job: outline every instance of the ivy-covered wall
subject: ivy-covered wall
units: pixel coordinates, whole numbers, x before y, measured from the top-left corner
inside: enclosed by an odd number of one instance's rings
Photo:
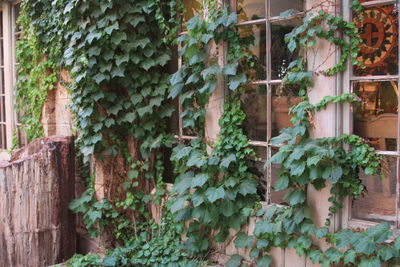
[[[346,70],[348,60],[363,67],[356,59],[361,41],[357,28],[353,23],[344,21],[339,15],[340,7],[324,0],[306,2],[307,11],[302,24],[285,36],[289,51],[301,50],[305,54],[289,64],[284,83],[298,86],[300,103],[291,109],[293,127],[283,129],[280,135],[272,140],[280,149],[270,161],[282,166],[275,187],[277,191],[286,190],[285,198],[289,206],[262,205],[257,190],[260,178],[255,166],[258,159],[242,126],[246,117],[240,98],[247,83],[252,81],[248,71],[254,66],[254,59],[247,54],[252,40],[243,40],[236,29],[237,17],[227,6],[215,1],[203,1],[203,12],[186,23],[187,33],[178,36],[179,18],[182,8],[179,2],[156,0],[109,0],[98,2],[86,0],[24,0],[22,16],[25,20],[23,45],[31,37],[34,42],[33,50],[38,62],[43,54],[51,64],[38,74],[41,78],[50,77],[62,69],[69,70],[72,79],[65,84],[70,93],[80,167],[79,173],[88,185],[82,195],[71,203],[70,208],[81,214],[90,236],[101,236],[107,251],[105,258],[94,254],[76,256],[69,262],[73,266],[202,266],[213,249],[231,256],[225,265],[235,267],[248,263],[257,266],[279,265],[283,261],[285,266],[341,265],[354,266],[379,266],[382,262],[398,263],[400,256],[400,238],[386,242],[392,233],[388,224],[381,224],[364,231],[341,229],[340,210],[346,197],[356,198],[366,191],[359,177],[360,169],[370,174],[380,172],[380,156],[357,135],[339,135],[337,124],[340,107],[358,101],[354,94],[343,94],[340,90],[340,73]],[[182,108],[182,123],[196,133],[197,138],[189,142],[176,141],[168,126],[168,120],[174,112],[172,101],[178,97]],[[50,89],[38,83],[33,87],[25,86],[24,81],[37,80],[37,72],[26,57],[21,64],[20,92]],[[178,42],[181,48],[179,54],[183,59],[182,67],[172,75],[167,65]],[[171,178],[165,167],[169,159],[174,163],[175,183],[171,191],[163,181]],[[163,220],[155,224],[151,211],[154,206],[161,206]],[[353,11],[360,12],[359,2],[354,0]],[[165,152],[173,148],[171,157]],[[185,234],[185,242],[181,243],[181,236]],[[332,54],[331,46],[338,48]],[[338,38],[339,34],[349,39]]]

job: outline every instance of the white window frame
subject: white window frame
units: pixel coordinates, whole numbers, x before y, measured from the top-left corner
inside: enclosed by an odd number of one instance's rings
[[[378,82],[381,81],[396,80],[400,86],[400,65],[399,67],[397,75],[388,75],[370,76],[356,77],[352,75],[352,66],[350,62],[348,62],[348,68],[342,75],[342,86],[343,90],[342,93],[348,93],[352,91],[352,83],[362,81]],[[378,224],[378,222],[370,221],[363,219],[353,218],[351,213],[352,207],[352,199],[348,196],[344,201],[344,207],[342,211],[342,228],[358,228],[365,229]],[[396,212],[397,224],[392,226],[396,234],[400,234],[400,212],[399,208],[400,206],[399,202],[400,198],[400,188],[399,184],[400,174],[400,116],[398,116],[398,128],[397,147],[397,151],[378,151],[378,154],[388,156],[397,157],[397,169],[396,208]],[[344,104],[342,112],[342,121],[337,125],[342,125],[340,132],[346,133],[348,134],[353,133],[353,112],[351,104]],[[348,21],[352,21],[351,4],[352,0],[342,0],[342,8],[343,18]],[[365,7],[378,5],[399,4],[399,0],[375,0],[361,4]],[[399,33],[398,40],[400,44],[400,35]],[[398,16],[398,24],[400,21],[400,16]],[[398,58],[400,58],[400,54],[399,52]]]
[[[7,150],[11,149],[13,136],[16,129],[16,118],[17,118],[14,107],[14,89],[16,82],[17,71],[16,70],[16,59],[15,34],[15,24],[16,18],[14,18],[14,11],[15,5],[19,4],[22,1],[18,0],[19,1],[3,1],[0,5],[3,16],[3,38],[4,72],[5,99],[6,119],[6,149],[0,149],[0,160],[8,159],[9,157]]]

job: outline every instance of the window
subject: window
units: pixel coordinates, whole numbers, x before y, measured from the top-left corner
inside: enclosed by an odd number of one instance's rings
[[[273,185],[278,177],[280,166],[273,164],[269,166],[265,172],[263,168],[264,164],[279,148],[271,145],[271,139],[278,135],[282,128],[290,126],[289,108],[300,101],[296,87],[282,85],[282,79],[285,75],[288,65],[299,55],[290,53],[286,47],[284,36],[301,23],[301,13],[303,9],[303,0],[237,0],[232,4],[238,15],[238,30],[243,38],[248,38],[254,41],[254,45],[250,49],[249,54],[253,59],[255,67],[248,75],[253,82],[248,85],[242,99],[247,117],[245,124],[245,129],[258,155],[263,161],[258,164],[259,168],[264,174],[263,188],[265,192],[265,201],[272,203],[281,203],[284,192],[274,192]],[[294,10],[294,15],[282,20],[278,15],[289,9]]]
[[[285,75],[288,65],[297,55],[289,52],[286,48],[284,36],[300,23],[303,9],[303,0],[230,0],[231,9],[238,14],[238,23],[237,27],[241,37],[255,42],[248,52],[254,63],[254,68],[247,74],[253,82],[247,85],[246,92],[242,98],[243,104],[247,117],[245,124],[245,129],[257,154],[264,161],[257,164],[265,179],[262,185],[266,201],[280,203],[284,193],[271,191],[271,187],[278,176],[279,166],[271,165],[264,171],[264,164],[272,155],[278,151],[278,147],[272,147],[270,140],[279,134],[279,130],[290,125],[289,108],[300,101],[296,87],[282,86],[282,79]],[[184,1],[185,12],[183,16],[183,21],[187,21],[195,14],[200,12],[201,0]],[[183,139],[193,139],[191,131],[186,130],[180,118],[178,138]],[[280,13],[289,9],[295,10],[294,14],[286,19],[279,17]]]
[[[384,157],[383,166],[384,174],[382,179],[377,176],[373,177],[362,174],[361,177],[367,188],[366,196],[357,200],[350,200],[348,212],[350,219],[350,224],[362,223],[362,221],[376,222],[381,221],[387,221],[397,228],[400,226],[399,205],[400,196],[399,191],[400,152],[399,119],[398,115],[399,105],[399,94],[398,85],[400,80],[398,59],[400,54],[398,49],[399,41],[398,27],[399,23],[399,3],[395,1],[388,1],[384,0],[376,1],[365,0],[361,1],[364,8],[360,16],[349,13],[349,19],[352,19],[360,30],[364,44],[358,58],[365,65],[365,69],[354,67],[350,69],[344,81],[349,91],[356,93],[362,101],[352,107],[352,119],[348,122],[345,130],[352,132],[362,137],[379,151]],[[350,5],[346,0],[344,5]]]
[[[13,88],[15,85],[17,72],[16,71],[17,64],[15,58],[15,44],[20,34],[20,30],[16,23],[17,18],[19,14],[20,6],[19,1],[9,2],[4,1],[0,5],[1,9],[0,14],[1,19],[0,20],[0,152],[10,148],[12,143],[12,139],[16,126],[16,119],[17,117],[13,110]],[[0,159],[5,156],[0,154]]]

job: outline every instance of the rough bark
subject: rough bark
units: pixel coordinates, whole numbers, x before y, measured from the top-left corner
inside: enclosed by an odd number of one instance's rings
[[[62,262],[70,257],[75,253],[76,239],[74,220],[74,216],[68,208],[68,205],[74,196],[75,179],[74,168],[74,143],[72,137],[51,137],[37,140],[14,153],[10,162],[0,162],[0,266],[47,266]]]

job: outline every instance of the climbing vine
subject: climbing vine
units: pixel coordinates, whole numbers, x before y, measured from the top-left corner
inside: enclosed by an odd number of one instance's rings
[[[47,96],[47,92],[54,89],[56,83],[59,79],[58,75],[58,71],[55,63],[45,57],[40,47],[39,42],[34,30],[30,24],[30,20],[26,13],[26,9],[22,8],[20,16],[18,20],[22,33],[20,38],[17,43],[16,47],[17,55],[16,59],[19,64],[17,68],[18,74],[16,89],[16,108],[19,114],[19,122],[22,126],[20,130],[26,133],[28,141],[45,136],[41,124],[42,108]]]
[[[353,93],[324,97],[321,102],[312,105],[307,96],[314,75],[331,76],[345,70],[349,57],[352,64],[364,65],[356,60],[362,44],[356,25],[324,11],[311,12],[303,19],[303,23],[285,37],[289,51],[313,48],[320,39],[324,39],[340,48],[341,56],[337,64],[330,69],[307,71],[304,57],[299,57],[290,64],[283,83],[297,86],[303,101],[290,110],[292,127],[283,129],[280,135],[272,140],[273,145],[281,146],[279,150],[266,164],[274,163],[282,166],[275,188],[276,192],[286,190],[285,198],[290,205],[285,207],[272,206],[266,211],[256,205],[257,174],[253,171],[255,156],[242,129],[245,115],[241,108],[240,95],[248,79],[243,69],[246,65],[246,44],[241,43],[237,32],[226,23],[222,25],[218,23],[232,20],[232,26],[236,23],[236,15],[219,10],[202,20],[198,16],[187,22],[188,33],[180,38],[184,65],[171,79],[173,96],[180,95],[183,108],[183,127],[192,127],[199,137],[188,146],[182,144],[175,148],[172,158],[176,163],[180,176],[174,187],[177,198],[172,210],[178,220],[189,220],[187,247],[196,252],[208,250],[211,236],[215,242],[225,242],[230,228],[239,231],[234,241],[237,248],[251,248],[250,256],[258,266],[268,266],[272,260],[269,254],[271,247],[294,248],[299,255],[309,257],[313,262],[329,266],[333,264],[343,264],[349,266],[378,266],[383,262],[398,263],[400,238],[390,243],[385,242],[393,234],[386,222],[364,231],[344,230],[329,234],[330,217],[343,207],[342,202],[344,197],[359,198],[366,190],[359,177],[361,169],[368,175],[377,174],[381,169],[382,158],[361,138],[355,135],[343,135],[336,137],[312,139],[310,134],[314,126],[313,121],[314,114],[332,104],[354,103],[360,100]],[[204,114],[204,108],[221,74],[232,91],[226,102],[224,113],[220,121],[221,132],[215,144],[204,143],[201,127],[204,121],[195,119]],[[325,227],[317,227],[311,217],[307,201],[307,188],[311,185],[320,190],[326,187],[328,183],[332,185],[329,212]],[[218,44],[221,40],[229,44],[228,61],[225,68],[220,67],[214,57],[206,58],[206,45],[212,38]],[[260,216],[252,236],[240,231],[242,226],[247,224],[248,216]],[[313,244],[314,238],[322,238],[333,247],[324,250]],[[226,266],[240,266],[243,258],[239,255],[234,255]],[[358,2],[354,0],[353,9],[359,13],[361,8]],[[202,96],[202,101],[193,101],[192,96]],[[214,150],[207,153],[207,145]],[[233,69],[230,60],[236,64]],[[286,11],[282,16],[289,16]]]
[[[299,96],[304,100],[291,109],[293,127],[283,129],[280,135],[271,141],[281,149],[268,161],[282,166],[274,189],[278,191],[286,190],[285,198],[290,206],[272,206],[266,211],[260,208],[258,189],[261,176],[255,165],[258,160],[242,127],[246,116],[242,108],[241,97],[251,79],[249,70],[258,63],[249,51],[253,39],[242,38],[236,29],[237,15],[217,6],[214,1],[205,1],[207,12],[197,15],[186,24],[187,32],[177,39],[182,48],[179,53],[184,64],[171,78],[166,65],[171,58],[171,44],[175,39],[179,23],[177,17],[181,7],[176,1],[146,0],[107,0],[103,1],[75,0],[24,0],[21,23],[25,34],[19,45],[20,76],[17,95],[20,112],[36,114],[31,121],[26,118],[24,123],[28,126],[40,121],[40,110],[29,103],[35,100],[42,105],[47,91],[52,89],[58,77],[58,70],[67,68],[73,81],[66,84],[71,94],[71,109],[74,113],[78,146],[85,163],[95,160],[123,158],[124,180],[121,185],[121,194],[114,199],[96,199],[93,174],[88,183],[88,189],[69,205],[73,211],[83,213],[83,218],[90,234],[95,236],[104,231],[111,232],[115,248],[104,257],[96,255],[76,256],[69,262],[73,266],[85,265],[102,266],[164,266],[170,263],[182,266],[201,265],[201,258],[192,261],[179,240],[184,228],[187,238],[185,248],[196,254],[205,255],[212,242],[225,242],[233,229],[237,231],[233,241],[237,248],[251,248],[250,256],[258,266],[268,266],[272,260],[269,254],[272,247],[295,248],[297,253],[325,266],[340,264],[351,266],[378,266],[381,262],[398,263],[400,258],[400,238],[387,242],[392,233],[388,224],[383,223],[364,231],[347,229],[329,234],[330,217],[342,207],[343,197],[359,198],[366,191],[358,173],[374,174],[380,171],[382,158],[362,139],[355,135],[312,139],[313,116],[331,104],[355,103],[359,100],[353,93],[326,97],[319,103],[313,105],[307,97],[314,75],[331,76],[345,70],[349,57],[352,64],[363,65],[356,60],[361,42],[356,25],[324,11],[308,13],[301,24],[285,37],[290,52],[314,48],[320,39],[325,39],[340,49],[340,59],[335,66],[326,70],[307,70],[305,59],[301,57],[290,63],[283,83],[300,87]],[[159,149],[172,146],[175,141],[168,131],[167,120],[175,110],[168,99],[178,98],[182,107],[183,126],[198,136],[188,144],[183,141],[173,149],[172,157],[177,175],[171,198],[160,225],[151,221],[148,206],[161,203],[167,191],[163,182],[165,156]],[[217,139],[210,141],[204,130],[206,107],[213,92],[224,83],[229,91],[219,125],[221,129]],[[325,227],[317,227],[311,217],[307,201],[307,187],[312,186],[321,191],[329,183],[331,192],[329,212]],[[260,217],[251,236],[242,231],[252,215]],[[324,250],[313,243],[314,238],[323,238],[331,247]],[[241,265],[242,257],[235,254],[227,264],[232,267]],[[30,139],[43,134],[39,128],[28,128]],[[360,13],[361,7],[355,0],[352,9]]]

